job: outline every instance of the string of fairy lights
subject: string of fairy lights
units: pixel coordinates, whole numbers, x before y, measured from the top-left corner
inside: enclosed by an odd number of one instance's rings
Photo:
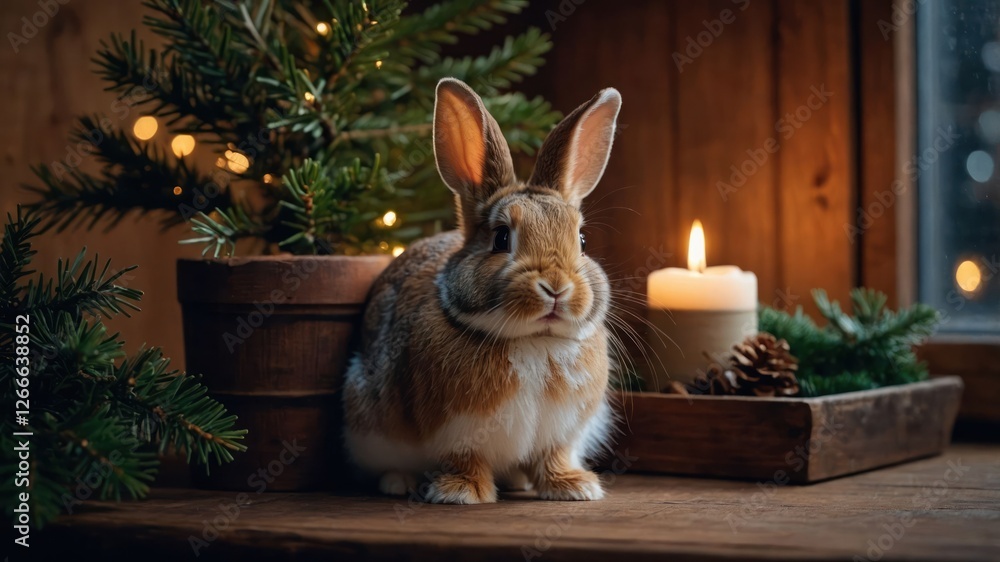
[[[243,174],[249,169],[251,164],[247,156],[235,150],[228,149],[216,161],[216,166],[227,169],[236,174]],[[161,128],[155,116],[140,116],[133,124],[132,132],[136,139],[143,142],[152,142]],[[186,134],[176,134],[170,141],[171,152],[179,159],[192,155],[197,144],[194,136]],[[383,228],[391,228],[397,225],[400,219],[396,212],[388,209],[383,215],[375,219],[376,226]],[[405,246],[398,244],[391,245],[386,241],[380,241],[379,249],[396,257],[403,253]],[[278,179],[275,175],[267,173],[262,176],[262,181],[267,184],[274,184]],[[178,185],[171,190],[175,196],[183,195],[183,188]],[[312,94],[306,92],[306,98],[308,102]],[[320,31],[318,23],[316,31]]]

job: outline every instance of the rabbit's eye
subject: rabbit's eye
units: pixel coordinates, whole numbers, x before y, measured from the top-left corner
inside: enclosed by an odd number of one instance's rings
[[[507,226],[500,226],[494,229],[493,253],[510,253],[510,228]]]
[[[586,238],[583,232],[582,231],[579,233],[579,237],[581,246],[581,252],[585,252],[586,250]]]

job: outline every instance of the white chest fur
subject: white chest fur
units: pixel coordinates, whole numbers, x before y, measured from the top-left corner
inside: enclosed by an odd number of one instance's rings
[[[529,459],[537,453],[562,445],[574,446],[585,429],[582,404],[568,402],[560,402],[545,390],[553,381],[553,364],[558,367],[558,376],[565,377],[565,383],[571,388],[580,386],[585,382],[587,374],[576,367],[581,350],[579,342],[558,338],[528,338],[511,343],[509,350],[510,376],[518,378],[518,390],[490,418],[464,415],[450,421],[433,440],[435,450],[453,447],[452,451],[473,449],[495,468],[501,470]]]

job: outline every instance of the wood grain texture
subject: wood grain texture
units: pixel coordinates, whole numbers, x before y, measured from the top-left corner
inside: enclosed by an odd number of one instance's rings
[[[813,415],[812,429],[808,446],[807,481],[813,482],[940,453],[948,446],[964,388],[962,380],[957,377],[943,377],[923,382],[873,390],[807,399]]]
[[[655,393],[627,394],[620,411],[626,426],[618,447],[639,458],[632,467],[638,471],[810,483],[938,453],[948,445],[962,392],[962,381],[955,376],[913,384],[816,398],[764,398],[666,395]]]
[[[852,137],[852,81],[850,63],[850,30],[847,1],[813,2],[802,0],[780,0],[777,4],[777,59],[778,107],[782,144],[778,157],[779,213],[780,228],[778,253],[782,256],[779,279],[791,294],[805,297],[801,303],[808,313],[817,311],[808,296],[811,288],[824,287],[832,299],[845,300],[855,283],[856,270],[853,250],[844,228],[853,223],[855,206]]]
[[[208,493],[183,489],[157,490],[148,501],[123,504],[90,504],[59,520],[33,539],[33,553],[49,558],[77,553],[81,547],[114,558],[138,555],[153,561],[193,558],[192,542],[210,535],[199,552],[199,559],[280,560],[525,560],[582,561],[629,560],[724,561],[838,561],[869,558],[871,544],[883,544],[881,556],[888,560],[985,562],[1000,559],[1000,540],[995,529],[1000,516],[1000,448],[966,445],[953,447],[943,456],[809,486],[762,486],[757,483],[605,473],[609,497],[599,502],[544,502],[529,493],[504,494],[498,504],[471,506],[428,505],[369,495]],[[894,528],[898,538],[886,534]]]

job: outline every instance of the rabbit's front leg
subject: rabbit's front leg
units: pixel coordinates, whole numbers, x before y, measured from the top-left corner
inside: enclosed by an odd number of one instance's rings
[[[426,501],[433,503],[467,504],[494,503],[497,498],[497,490],[492,469],[479,454],[471,451],[451,455],[441,461],[442,473],[434,477],[425,497]]]
[[[583,468],[579,462],[574,458],[571,447],[565,446],[552,449],[547,452],[537,461],[531,464],[529,475],[533,480],[538,491],[540,499],[553,500],[598,500],[604,497],[604,491],[596,474]]]

